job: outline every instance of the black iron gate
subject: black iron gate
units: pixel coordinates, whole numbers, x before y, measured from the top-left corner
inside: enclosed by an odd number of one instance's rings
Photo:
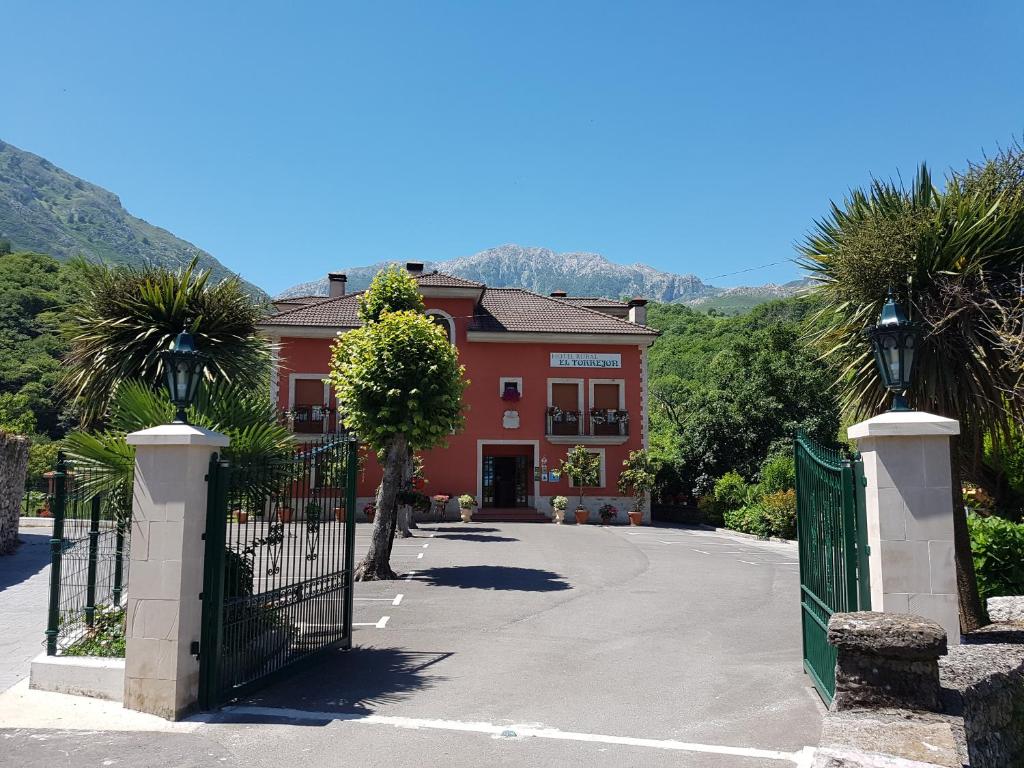
[[[202,637],[200,644],[200,706],[207,710],[237,697],[329,649],[350,646],[352,634],[352,581],[354,562],[357,443],[348,437],[299,450],[290,458],[230,463],[214,455],[210,462],[205,554]]]
[[[870,609],[867,536],[864,514],[863,470],[860,456],[848,457],[818,444],[805,435],[798,434],[795,443],[798,536],[801,591],[801,612],[804,666],[825,702],[830,704],[835,692],[836,649],[827,642],[827,623],[833,613]]]

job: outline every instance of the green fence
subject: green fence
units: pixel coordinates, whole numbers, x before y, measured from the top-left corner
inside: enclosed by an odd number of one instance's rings
[[[863,510],[863,473],[859,457],[849,457],[820,445],[801,433],[795,442],[798,541],[800,559],[801,612],[804,666],[825,702],[829,704],[834,696],[836,649],[827,642],[827,623],[833,613],[870,609],[870,591],[868,575],[866,533]]]
[[[128,584],[130,529],[130,494],[126,495],[125,488],[111,488],[107,475],[96,468],[71,461],[60,454],[49,485],[46,504],[53,517],[53,530],[50,542],[51,563],[46,645],[47,654],[76,653],[81,645],[90,638],[98,614],[107,614],[106,623],[124,622],[123,609]]]
[[[323,651],[351,645],[357,455],[357,441],[343,437],[319,445],[302,447],[289,458],[231,463],[214,455],[210,465],[203,604],[203,624],[200,648],[200,704],[206,710],[237,697]]]

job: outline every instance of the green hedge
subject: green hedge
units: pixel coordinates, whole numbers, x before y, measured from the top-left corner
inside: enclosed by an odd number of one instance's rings
[[[1011,595],[1024,595],[1024,524],[1017,524],[997,516],[986,517],[970,512],[968,519],[974,565],[980,594],[983,600],[989,597]]]

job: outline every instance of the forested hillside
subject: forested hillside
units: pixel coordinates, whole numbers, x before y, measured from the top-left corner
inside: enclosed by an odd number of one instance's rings
[[[757,478],[762,463],[774,455],[789,452],[794,431],[800,427],[827,444],[837,440],[840,416],[830,373],[803,341],[805,321],[816,306],[810,297],[766,303],[737,318],[716,316],[678,305],[651,305],[648,323],[664,332],[650,353],[652,447],[665,464],[661,479],[663,489],[671,495],[698,496],[708,492],[719,477],[733,469],[749,480]]]

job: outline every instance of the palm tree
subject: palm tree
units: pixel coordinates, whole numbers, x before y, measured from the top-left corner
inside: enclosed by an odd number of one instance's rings
[[[204,385],[188,413],[189,423],[228,435],[231,441],[222,454],[238,466],[257,468],[252,474],[262,485],[248,489],[268,497],[290,480],[290,460],[295,446],[290,432],[276,420],[276,411],[268,396],[262,394],[267,388],[252,390],[233,383],[216,382]],[[95,433],[80,431],[70,433],[64,440],[65,451],[75,463],[87,470],[83,474],[93,491],[111,493],[115,502],[124,501],[120,513],[128,517],[134,469],[134,448],[126,443],[125,437],[128,433],[167,423],[174,419],[175,409],[164,390],[152,388],[139,381],[127,381],[120,385],[112,398],[108,414],[109,428]]]
[[[219,380],[253,388],[265,378],[272,354],[270,343],[256,334],[256,326],[266,313],[265,305],[250,296],[237,276],[211,284],[209,270],[196,271],[196,260],[178,271],[152,266],[140,268],[83,263],[84,296],[72,313],[72,323],[67,329],[71,348],[66,360],[62,388],[79,406],[83,425],[94,424],[106,411],[112,395],[123,382],[134,379],[156,386],[164,376],[160,354],[183,328],[192,332],[198,348],[210,357],[206,373],[208,381]]]
[[[890,286],[921,328],[909,401],[916,407],[960,420],[961,428],[956,465],[972,480],[984,482],[979,460],[986,436],[1006,435],[1024,415],[1020,364],[1000,341],[1001,314],[1021,301],[1015,286],[1024,265],[1024,185],[995,185],[980,181],[991,176],[990,162],[948,179],[944,192],[937,189],[923,164],[909,188],[876,180],[867,191],[855,189],[841,206],[833,202],[829,216],[818,222],[799,249],[801,265],[819,282],[818,294],[825,304],[810,325],[816,342],[838,370],[837,383],[848,408],[861,417],[883,410],[886,397],[862,332],[877,319]],[[965,629],[973,629],[982,619],[958,481],[955,477],[956,542],[961,621]]]

